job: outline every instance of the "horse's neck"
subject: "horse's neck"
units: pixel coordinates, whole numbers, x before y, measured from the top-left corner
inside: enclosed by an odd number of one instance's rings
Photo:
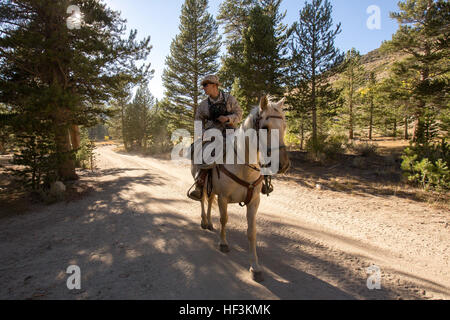
[[[259,163],[260,157],[259,151],[256,152],[256,163],[250,163],[250,137],[247,144],[247,137],[245,140],[245,154],[244,165],[236,165],[230,166],[235,174],[239,174],[243,177],[252,179],[260,177],[260,172],[248,166],[250,165],[253,167],[257,168]],[[250,129],[257,130],[251,125],[255,122],[251,121],[247,122],[246,120],[239,128],[245,132]],[[236,152],[237,158],[239,157],[239,152]],[[257,145],[259,142],[257,139]]]

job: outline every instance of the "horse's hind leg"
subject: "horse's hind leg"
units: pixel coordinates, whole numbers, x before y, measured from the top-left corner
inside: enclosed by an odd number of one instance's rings
[[[256,197],[251,203],[247,205],[247,218],[248,226],[247,233],[249,244],[249,249],[251,264],[250,271],[252,274],[253,279],[257,282],[263,282],[263,276],[262,271],[259,265],[258,258],[256,250],[256,216],[260,201],[259,197]]]
[[[221,229],[220,236],[220,244],[219,242],[221,252],[227,253],[230,251],[226,238],[226,226],[228,219],[227,208],[228,204],[227,200],[219,196],[218,198],[218,202],[220,214]]]

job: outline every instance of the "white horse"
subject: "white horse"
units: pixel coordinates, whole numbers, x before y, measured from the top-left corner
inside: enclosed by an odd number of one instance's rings
[[[226,253],[230,251],[226,237],[226,225],[228,220],[227,207],[229,203],[244,203],[247,208],[247,220],[248,226],[247,233],[251,258],[251,265],[250,269],[253,279],[258,282],[263,281],[263,276],[258,260],[256,249],[256,216],[260,202],[260,197],[263,178],[259,167],[252,166],[248,164],[249,154],[249,145],[247,143],[245,149],[246,158],[246,164],[230,164],[218,165],[218,167],[212,170],[212,191],[209,198],[207,194],[207,189],[208,183],[205,183],[201,204],[202,214],[201,213],[202,220],[201,225],[203,229],[215,230],[211,221],[211,208],[217,194],[217,200],[220,212],[220,221],[221,225],[220,238],[220,251]],[[259,130],[264,129],[268,130],[268,141],[270,141],[270,131],[275,129],[279,130],[279,169],[278,173],[284,173],[290,168],[290,163],[284,141],[284,137],[286,128],[285,116],[283,111],[284,99],[276,103],[271,101],[265,96],[261,99],[259,107],[255,107],[241,126],[244,132],[249,129]],[[205,210],[205,203],[208,202],[207,213]],[[260,157],[260,153],[258,150],[258,164]],[[192,167],[193,175],[196,173]]]

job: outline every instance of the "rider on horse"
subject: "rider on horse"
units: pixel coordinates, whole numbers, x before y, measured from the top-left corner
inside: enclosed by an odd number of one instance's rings
[[[208,75],[203,80],[201,84],[208,98],[201,102],[195,115],[195,121],[202,121],[203,127],[203,132],[209,129],[215,128],[222,131],[226,129],[236,129],[238,125],[241,121],[243,112],[236,99],[230,94],[219,90],[220,83],[218,77],[215,75]],[[207,169],[201,169],[201,166],[196,165],[196,180],[195,189],[188,194],[189,198],[197,201],[201,201],[202,193],[203,188],[208,171]]]

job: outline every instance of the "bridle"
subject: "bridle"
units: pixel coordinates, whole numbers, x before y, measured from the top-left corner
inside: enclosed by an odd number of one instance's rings
[[[265,121],[269,119],[278,119],[283,120],[285,119],[281,116],[271,115],[264,117],[263,118],[259,112],[258,115],[255,120],[254,125],[255,123],[255,128],[257,132],[258,142],[259,140],[259,130],[264,129],[262,128],[261,127],[261,121],[263,120]],[[276,150],[281,151],[279,150],[284,150],[287,148],[286,145],[282,145],[275,148],[271,147],[269,150],[271,155],[272,150],[273,151]],[[263,165],[259,164],[261,168],[265,168],[270,167],[270,162],[269,164]],[[258,149],[259,147],[259,142],[258,144]],[[255,170],[252,166],[251,168]]]
[[[242,203],[238,204],[242,207],[246,205],[250,202],[253,197],[254,189],[265,180],[267,187],[271,186],[271,176],[264,175],[260,175],[258,179],[255,182],[251,183],[242,180],[228,170],[221,164],[216,167],[218,176],[220,180],[220,172],[222,172],[230,178],[242,186],[247,187],[247,193],[246,200]],[[263,118],[259,112],[258,115],[255,119],[254,124],[257,134],[258,142],[259,140],[259,130],[261,130],[261,120],[275,119],[279,119],[283,120],[285,119],[281,116],[270,115]],[[261,173],[261,168],[269,167],[271,163],[264,165],[259,164],[260,168],[256,168],[248,164],[245,165],[252,169]],[[286,149],[286,145],[282,145],[277,148],[279,150]],[[275,150],[275,148],[271,148],[270,151]],[[235,148],[235,153],[237,156],[237,152]],[[259,149],[259,142],[258,147]]]
[[[283,120],[285,119],[281,116],[271,115],[264,117],[263,118],[259,112],[258,115],[256,119],[255,120],[255,128],[257,132],[258,140],[259,138],[259,130],[261,130],[261,120],[263,120],[265,121],[269,119],[278,119]],[[279,150],[286,149],[286,145],[282,145],[277,148],[271,148],[270,151],[278,149]]]

